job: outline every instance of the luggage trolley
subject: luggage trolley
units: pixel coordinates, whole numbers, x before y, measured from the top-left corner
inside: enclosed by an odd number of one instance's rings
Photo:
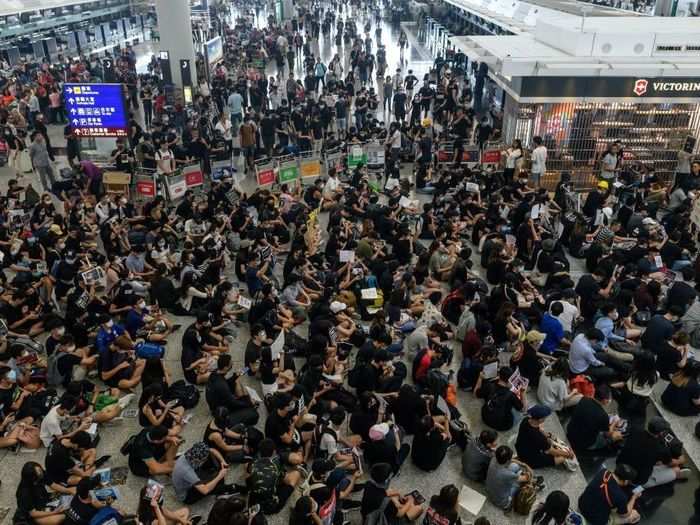
[[[369,175],[374,177],[380,184],[383,179],[385,170],[385,149],[383,144],[376,141],[366,143],[365,148],[365,155],[367,159],[366,163]]]
[[[155,170],[143,168],[139,168],[135,173],[133,180],[134,185],[133,198],[136,203],[141,205],[145,203],[147,200],[155,198],[158,192],[158,182]]]
[[[439,142],[437,152],[437,162],[438,166],[454,164],[454,142],[453,140]],[[479,147],[475,145],[468,145],[466,144],[462,146],[463,151],[462,154],[461,163],[470,168],[474,168],[481,161],[481,157]]]
[[[319,178],[321,175],[322,168],[320,155],[313,151],[300,152],[299,161],[299,172],[302,184],[313,184],[315,180]]]
[[[276,183],[275,163],[273,159],[265,157],[265,158],[255,161],[255,170],[258,187],[270,187]]]
[[[277,180],[281,186],[281,184],[288,184],[293,189],[299,177],[299,167],[297,159],[294,155],[285,155],[276,158],[275,162],[277,166]]]
[[[342,182],[348,182],[350,177],[347,177],[345,160],[346,154],[343,146],[340,146],[326,151],[324,155],[324,166],[326,176],[331,168],[335,169],[337,175]]]

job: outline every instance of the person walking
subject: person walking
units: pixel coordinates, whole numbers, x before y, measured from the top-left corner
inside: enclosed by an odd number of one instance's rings
[[[49,153],[43,135],[37,131],[32,134],[32,143],[29,149],[29,154],[33,169],[35,169],[39,175],[41,182],[44,191],[50,191],[55,181]]]

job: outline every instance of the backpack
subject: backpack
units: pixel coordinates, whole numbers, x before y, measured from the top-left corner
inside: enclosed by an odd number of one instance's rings
[[[537,496],[537,491],[535,487],[532,483],[527,483],[522,485],[515,497],[513,501],[513,510],[520,515],[528,516],[535,501]]]
[[[447,392],[449,384],[448,376],[443,373],[437,368],[434,368],[429,370],[426,376],[426,384],[428,389],[433,395],[445,398],[447,397]]]
[[[135,348],[136,352],[136,356],[139,358],[146,359],[156,358],[159,359],[163,358],[165,352],[165,348],[161,345],[154,343],[142,342],[137,344]]]
[[[277,487],[279,480],[279,469],[272,458],[259,458],[252,463],[251,468],[251,474],[248,480],[250,494],[255,502],[259,503],[264,513],[274,513],[279,506],[279,498],[277,492]]]
[[[482,407],[481,412],[482,420],[489,426],[496,430],[503,431],[509,430],[513,424],[511,411],[510,392],[498,389],[495,395],[490,396]]]
[[[176,400],[186,409],[192,409],[197,405],[200,397],[200,393],[194,385],[187,384],[184,380],[177,380],[167,390],[163,397],[165,401]]]
[[[57,351],[48,356],[47,361],[47,384],[50,386],[56,386],[63,385],[66,379],[60,372],[58,366],[58,359],[60,354]]]
[[[122,515],[115,509],[109,506],[105,506],[96,512],[90,520],[88,525],[118,525],[122,523],[124,519]]]

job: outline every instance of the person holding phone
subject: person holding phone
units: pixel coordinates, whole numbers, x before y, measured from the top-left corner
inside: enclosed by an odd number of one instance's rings
[[[637,476],[636,470],[628,465],[618,462],[614,471],[603,469],[593,477],[579,498],[578,502],[579,510],[589,525],[606,525],[611,522],[611,515],[613,524],[633,524],[639,522],[641,517],[634,507],[641,493],[638,489],[629,494],[628,488]]]
[[[450,484],[443,487],[438,495],[432,496],[423,521],[423,525],[460,525],[462,524],[458,508],[459,490],[454,484]]]

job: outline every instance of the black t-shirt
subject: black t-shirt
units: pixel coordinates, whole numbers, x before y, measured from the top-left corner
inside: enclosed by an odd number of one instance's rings
[[[364,490],[361,505],[361,513],[363,518],[375,510],[379,509],[386,495],[386,490],[377,486],[374,483],[368,482]],[[391,502],[386,506],[385,515],[390,523],[391,522],[396,519],[397,511],[395,505]]]
[[[266,116],[261,119],[260,124],[261,135],[264,137],[274,137],[275,134],[276,124],[274,119],[268,116]]]
[[[194,361],[202,357],[202,347],[203,341],[197,329],[193,323],[185,332],[182,339],[182,344],[181,363],[184,370],[190,367]]]
[[[415,435],[411,450],[413,463],[419,468],[426,471],[431,471],[437,469],[440,465],[450,444],[449,440],[444,440],[439,430],[434,428],[427,432],[420,430]]]
[[[290,414],[284,417],[280,416],[276,411],[268,416],[265,426],[265,435],[268,439],[272,439],[277,447],[285,449],[289,448],[294,445],[290,443],[284,443],[281,438],[284,435],[288,433],[291,425],[291,418]]]
[[[582,314],[586,317],[592,317],[595,313],[600,296],[600,285],[591,274],[585,274],[580,278],[575,290],[577,294],[581,297],[581,304]]]
[[[588,217],[593,218],[595,217],[596,211],[599,207],[600,208],[604,200],[604,195],[597,191],[589,192],[582,209],[583,214]]]
[[[258,345],[251,339],[246,346],[244,357],[244,367],[250,367],[254,363],[260,360],[262,347]]]
[[[461,525],[462,523],[457,511],[453,508],[447,509],[441,508],[445,505],[441,504],[438,496],[434,496],[431,500],[431,504],[426,511],[421,525]]]
[[[567,437],[573,448],[577,450],[586,450],[594,444],[599,433],[608,431],[609,427],[609,417],[600,403],[592,398],[584,397],[577,405],[567,426]]]
[[[627,511],[628,496],[623,488],[615,481],[610,471],[603,469],[593,477],[580,497],[578,503],[579,509],[589,525],[607,525],[611,511],[624,515]]]
[[[696,415],[700,412],[700,408],[692,401],[700,398],[700,386],[695,379],[690,379],[685,387],[677,386],[671,382],[662,394],[662,401],[664,406],[676,414],[684,417]]]
[[[634,481],[634,485],[642,485],[647,482],[652,473],[654,465],[658,462],[666,464],[671,461],[671,455],[668,449],[663,442],[657,437],[642,429],[637,429],[630,434],[625,441],[625,444],[617,458],[617,462],[632,466],[637,472],[637,477]]]
[[[149,471],[145,461],[151,459],[158,461],[165,453],[165,445],[152,443],[148,439],[147,434],[150,429],[143,429],[137,436],[129,454],[129,466],[133,474],[144,477],[149,476]]]
[[[513,425],[513,409],[520,411],[523,407],[522,401],[507,387],[492,382],[483,385],[478,395],[486,400],[482,408],[482,418],[485,423],[494,429],[504,431],[510,429]]]
[[[646,329],[641,338],[642,347],[652,350],[657,348],[656,343],[659,341],[668,341],[673,336],[674,330],[673,323],[667,319],[664,315],[658,314],[652,317],[649,321]]]
[[[33,523],[30,512],[36,510],[46,510],[46,506],[50,500],[49,494],[43,482],[40,483],[32,485],[20,485],[16,493],[17,509],[14,516],[14,523],[22,522]]]
[[[659,373],[664,377],[669,376],[676,372],[678,369],[678,363],[680,363],[682,359],[682,355],[680,350],[673,346],[667,341],[661,341],[658,345],[656,367]]]
[[[525,418],[520,425],[515,447],[519,459],[533,468],[540,468],[545,465],[554,463],[553,457],[544,452],[551,447],[548,438],[543,434],[539,428],[536,428],[531,425],[528,418]]]
[[[70,450],[61,443],[61,440],[54,440],[48,450],[45,462],[46,468],[46,478],[48,483],[66,483],[70,475],[69,472],[76,464]]]
[[[6,417],[10,411],[10,408],[14,401],[14,393],[17,386],[12,386],[9,388],[0,388],[0,410]]]

